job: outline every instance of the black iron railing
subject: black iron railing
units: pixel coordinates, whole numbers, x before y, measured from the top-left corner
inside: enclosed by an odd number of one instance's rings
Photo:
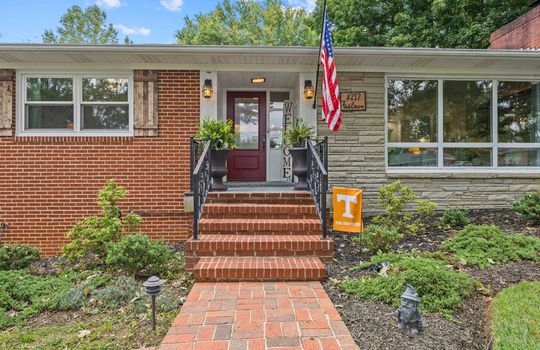
[[[197,164],[198,161],[204,148],[204,143],[196,140],[193,136],[190,139],[190,192],[193,193],[193,185],[194,187],[193,175],[194,169]]]
[[[198,240],[198,233],[199,223],[203,212],[203,208],[211,186],[211,179],[210,168],[211,154],[210,149],[211,145],[211,141],[207,141],[203,146],[200,156],[191,175],[193,196],[193,239]]]
[[[321,221],[322,231],[322,238],[327,239],[326,210],[326,199],[328,182],[327,159],[327,139],[323,140],[323,141],[314,145],[312,141],[308,139],[307,146],[307,181],[309,189],[316,206],[317,213]],[[322,159],[326,159],[324,164]]]

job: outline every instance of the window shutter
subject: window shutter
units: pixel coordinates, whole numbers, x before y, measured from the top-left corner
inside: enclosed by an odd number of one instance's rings
[[[13,103],[13,70],[4,69],[0,69],[0,136],[12,136]]]
[[[158,72],[153,70],[134,70],[134,136],[158,136]]]

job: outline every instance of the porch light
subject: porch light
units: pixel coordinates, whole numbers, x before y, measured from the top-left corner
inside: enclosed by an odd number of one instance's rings
[[[261,84],[266,82],[266,78],[264,77],[254,77],[256,78],[252,78],[251,81],[252,84]]]
[[[212,80],[210,79],[206,79],[204,83],[202,91],[203,95],[204,98],[209,99],[213,97],[214,93],[214,91],[212,85]]]
[[[313,99],[315,93],[313,85],[311,80],[305,80],[304,95],[307,100]]]

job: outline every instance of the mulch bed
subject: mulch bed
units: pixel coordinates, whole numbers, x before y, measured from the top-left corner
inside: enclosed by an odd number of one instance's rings
[[[504,264],[485,269],[468,266],[463,267],[463,271],[483,284],[483,290],[477,290],[463,302],[462,306],[454,314],[454,319],[450,320],[434,313],[424,313],[424,329],[420,334],[413,336],[398,329],[394,307],[378,302],[360,300],[342,290],[338,285],[344,279],[370,273],[366,271],[352,271],[352,267],[369,260],[372,256],[351,240],[352,234],[333,233],[335,244],[334,264],[327,265],[328,278],[323,285],[361,349],[457,349],[488,349],[490,341],[488,315],[491,301],[494,295],[502,289],[521,281],[540,280],[540,264],[528,261]],[[471,224],[495,224],[507,232],[514,233],[520,232],[540,237],[540,227],[533,226],[519,215],[508,210],[472,210],[470,214]],[[438,226],[438,217],[427,221],[425,231],[412,236],[405,237],[398,245],[397,250],[406,251],[414,250],[435,252],[440,244],[452,236],[458,230],[441,230]]]

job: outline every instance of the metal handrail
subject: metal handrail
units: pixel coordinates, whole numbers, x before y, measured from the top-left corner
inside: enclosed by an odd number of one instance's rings
[[[193,185],[194,187],[193,175],[194,169],[200,157],[204,144],[203,142],[197,141],[194,137],[190,137],[190,192],[193,193]]]
[[[204,145],[204,148],[192,173],[192,185],[194,206],[193,215],[193,239],[198,240],[198,233],[199,223],[202,216],[203,210],[211,185],[210,165],[211,157],[210,146],[211,148],[211,141],[207,141]]]
[[[307,181],[309,189],[316,206],[317,213],[320,219],[322,228],[322,239],[327,239],[326,210],[326,199],[328,183],[327,156],[327,147],[324,143],[328,143],[326,137],[325,140],[315,146],[311,140],[307,140]],[[317,150],[318,149],[322,150],[322,158],[326,160],[326,164],[321,160],[321,156]]]

